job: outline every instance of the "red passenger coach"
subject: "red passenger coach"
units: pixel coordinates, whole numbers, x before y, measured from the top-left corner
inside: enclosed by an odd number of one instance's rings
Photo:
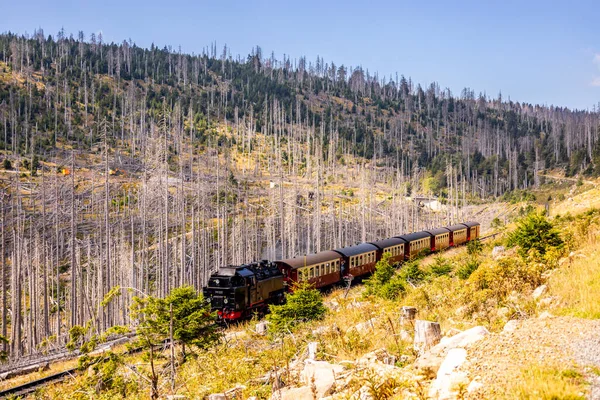
[[[473,240],[478,238],[479,237],[480,225],[478,222],[466,222],[462,224],[468,228],[467,231],[467,241]]]
[[[317,288],[329,286],[340,281],[342,264],[341,266],[342,257],[336,251],[324,251],[322,252],[283,260],[275,261],[279,269],[284,274],[284,282],[286,282],[288,289],[292,286],[293,282],[307,282]]]
[[[426,231],[432,235],[431,240],[431,251],[442,251],[450,246],[450,230],[446,228],[438,228],[432,229]]]
[[[400,236],[398,238],[402,239],[408,243],[405,246],[405,257],[407,260],[415,258],[425,250],[431,250],[431,234],[425,231],[421,231]]]
[[[380,260],[383,256],[383,254],[390,253],[389,263],[396,264],[404,261],[404,257],[405,249],[406,242],[402,239],[398,238],[389,238],[381,240],[372,242],[369,243],[375,245],[379,249],[377,255],[377,260]]]
[[[364,243],[356,245],[333,250],[343,257],[344,268],[342,270],[342,276],[349,274],[356,277],[368,274],[374,271],[377,258],[376,258],[378,249],[375,245],[368,243]]]
[[[448,226],[447,228],[450,232],[450,246],[458,246],[464,243],[468,240],[467,237],[467,226],[463,224],[455,224],[457,225]]]

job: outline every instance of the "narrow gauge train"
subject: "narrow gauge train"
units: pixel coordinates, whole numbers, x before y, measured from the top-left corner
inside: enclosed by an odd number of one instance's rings
[[[382,258],[384,253],[390,253],[390,262],[397,264],[416,257],[424,251],[436,252],[464,244],[480,237],[480,224],[476,222],[466,222],[460,224],[413,233],[337,249],[324,251],[314,254],[271,262],[265,260],[245,265],[224,267],[210,277],[208,284],[203,290],[204,297],[209,300],[221,319],[232,321],[248,317],[255,313],[265,313],[269,304],[282,304],[285,300],[285,293],[296,282],[307,282],[319,289],[331,286],[344,281],[349,278],[361,278],[370,274],[374,271],[376,263]]]

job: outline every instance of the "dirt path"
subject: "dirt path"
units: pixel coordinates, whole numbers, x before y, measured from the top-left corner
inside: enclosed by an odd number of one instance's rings
[[[511,332],[506,331],[489,335],[483,340],[473,345],[468,351],[467,362],[460,368],[472,377],[477,377],[483,385],[483,392],[474,398],[493,398],[504,399],[513,398],[507,390],[516,382],[522,381],[523,370],[531,367],[554,368],[560,371],[571,370],[581,372],[590,384],[588,399],[600,400],[600,379],[598,375],[600,368],[600,320],[592,320],[569,317],[548,317],[544,318],[535,318],[518,321],[515,330]]]

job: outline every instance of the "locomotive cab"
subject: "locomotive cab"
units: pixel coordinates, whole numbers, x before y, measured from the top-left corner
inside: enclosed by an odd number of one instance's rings
[[[211,308],[219,312],[219,317],[226,318],[239,318],[248,305],[248,298],[249,288],[252,283],[253,272],[243,268],[231,266],[221,268],[216,274],[211,276],[206,287],[203,290],[204,297],[211,303]]]
[[[220,319],[235,320],[251,315],[254,311],[264,312],[268,304],[277,304],[283,301],[284,297],[283,276],[274,263],[266,261],[262,261],[239,266],[230,266],[224,267],[210,277],[208,284],[203,290],[204,296],[211,304],[212,310],[217,311]]]

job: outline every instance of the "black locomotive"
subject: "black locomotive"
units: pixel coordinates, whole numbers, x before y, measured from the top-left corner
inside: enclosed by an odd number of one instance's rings
[[[203,290],[204,297],[211,302],[212,309],[218,311],[219,318],[226,320],[236,320],[250,316],[254,313],[263,313],[270,304],[278,304],[283,303],[285,299],[284,294],[285,290],[283,276],[276,264],[263,259],[262,261],[239,266],[228,266],[220,268],[218,272],[210,277],[208,284]]]
[[[297,282],[306,282],[319,289],[343,282],[349,278],[366,276],[374,271],[376,264],[386,253],[390,253],[390,262],[397,263],[411,259],[426,251],[434,252],[461,245],[480,237],[480,224],[476,222],[465,222],[460,224],[417,232],[348,247],[324,251],[314,254],[271,262],[266,260],[246,265],[224,267],[210,277],[208,285],[203,291],[205,297],[211,301],[213,310],[218,311],[219,317],[225,320],[237,320],[250,316],[254,313],[266,313],[269,304],[279,304],[285,301],[285,292]]]

